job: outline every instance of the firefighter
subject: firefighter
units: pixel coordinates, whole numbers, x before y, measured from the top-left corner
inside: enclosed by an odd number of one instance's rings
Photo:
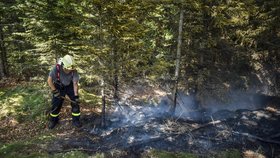
[[[52,106],[50,114],[50,118],[48,127],[49,129],[53,129],[57,124],[59,120],[59,115],[64,99],[65,95],[66,95],[72,100],[71,104],[72,110],[72,125],[76,127],[81,127],[80,118],[80,109],[79,102],[78,87],[79,75],[76,70],[74,66],[74,61],[73,57],[69,55],[65,55],[56,65],[50,72],[47,80],[48,84],[51,89],[52,93]]]

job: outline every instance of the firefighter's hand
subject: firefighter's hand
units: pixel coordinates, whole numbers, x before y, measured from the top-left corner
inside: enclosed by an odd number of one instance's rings
[[[75,96],[74,99],[74,101],[77,103],[75,104],[79,104],[80,103],[79,96]]]
[[[59,98],[60,97],[60,93],[57,89],[52,91],[53,96]]]

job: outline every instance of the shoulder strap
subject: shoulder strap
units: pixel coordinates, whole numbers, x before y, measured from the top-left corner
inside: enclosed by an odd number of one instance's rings
[[[58,64],[56,64],[56,77],[59,82],[60,80],[60,65]]]

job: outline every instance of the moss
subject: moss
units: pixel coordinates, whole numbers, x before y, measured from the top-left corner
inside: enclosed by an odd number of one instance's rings
[[[41,134],[43,135],[38,135],[29,139],[24,140],[20,141],[13,142],[6,144],[1,144],[0,149],[0,155],[6,158],[18,158],[19,156],[24,158],[26,157],[31,158],[44,157],[48,157],[48,154],[41,151],[45,151],[46,150],[42,148],[42,144],[47,144],[45,143],[49,142],[54,139],[54,138],[55,137],[50,134]]]
[[[90,156],[80,151],[68,151],[70,152],[63,153],[59,153],[52,156],[50,157],[57,158],[87,158]]]
[[[0,155],[6,158],[16,158],[20,156],[21,157],[38,157],[38,155],[43,155],[39,153],[38,153],[32,144],[23,142],[17,142],[9,144],[8,144],[1,146],[0,151]],[[30,149],[35,150],[31,152],[30,153]],[[35,151],[37,152],[34,152]]]
[[[223,151],[215,156],[218,158],[242,158],[242,154],[236,149],[228,149],[230,150]]]
[[[155,150],[151,152],[150,155],[151,157],[158,158],[197,158],[199,157],[194,154],[190,153],[178,152],[180,153],[173,152],[161,151]]]
[[[83,152],[79,151],[71,151],[63,153],[56,153],[53,155],[51,155],[44,151],[45,152],[40,151],[40,150],[35,144],[31,144],[24,142],[18,142],[13,144],[3,145],[0,149],[0,155],[6,158],[18,158],[19,156],[22,158],[35,158],[39,157],[44,158],[50,158],[48,157],[55,158],[88,158],[89,156],[89,155]],[[98,154],[93,157],[99,158],[103,158],[105,156],[101,154]]]
[[[43,144],[48,144],[48,142],[52,141],[55,137],[49,134],[45,135],[42,135],[34,137],[34,138],[23,141],[14,142],[9,144],[5,144],[0,146],[0,153],[1,157],[10,158],[19,158],[17,157],[26,158],[38,158],[36,157],[45,158],[64,158],[62,157],[69,158],[87,158],[90,156],[89,155],[81,151],[76,150],[60,153],[49,154],[45,148],[47,148],[48,147]],[[104,158],[104,154],[97,154],[91,157],[95,158]]]

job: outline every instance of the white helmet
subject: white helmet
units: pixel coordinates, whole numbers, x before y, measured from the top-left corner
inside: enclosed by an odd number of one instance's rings
[[[64,68],[69,69],[73,69],[74,61],[73,57],[69,55],[65,55],[62,59],[61,62],[62,60],[63,66]]]

